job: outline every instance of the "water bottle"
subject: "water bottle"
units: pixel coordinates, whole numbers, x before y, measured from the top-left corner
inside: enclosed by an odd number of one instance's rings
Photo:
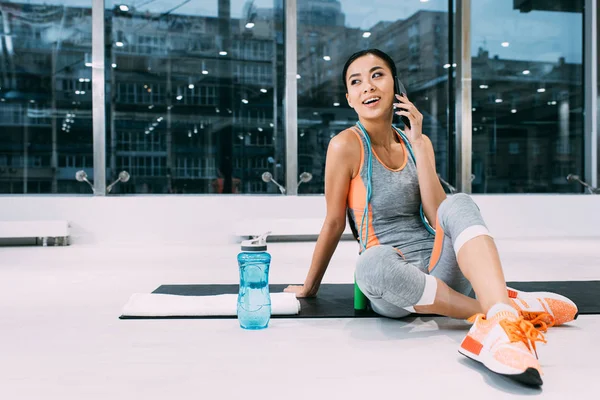
[[[271,257],[267,250],[266,237],[270,232],[250,240],[243,241],[241,245],[241,251],[238,255],[240,281],[237,305],[237,316],[241,327],[245,329],[254,330],[267,328],[271,315],[271,300],[269,290],[269,284],[268,280]]]

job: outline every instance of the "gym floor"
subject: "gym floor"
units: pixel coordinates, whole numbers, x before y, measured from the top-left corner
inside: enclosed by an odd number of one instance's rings
[[[145,247],[72,245],[67,247],[0,247],[0,316],[0,398],[13,400],[46,399],[225,399],[365,399],[369,398],[452,399],[498,399],[539,396],[544,399],[594,399],[600,374],[598,338],[600,315],[583,315],[569,325],[548,330],[548,344],[538,344],[538,352],[544,372],[542,389],[528,388],[487,371],[484,367],[460,355],[456,349],[469,328],[467,322],[445,318],[413,317],[403,320],[375,319],[273,319],[268,329],[261,331],[243,331],[235,320],[118,320],[122,308],[132,293],[149,293],[161,284],[196,283],[238,283],[237,245]],[[600,256],[598,239],[554,240],[497,240],[507,280],[600,280]],[[273,255],[270,283],[302,283],[308,270],[315,243],[271,243],[268,250]],[[341,242],[325,276],[325,283],[351,283],[358,245],[353,242]]]

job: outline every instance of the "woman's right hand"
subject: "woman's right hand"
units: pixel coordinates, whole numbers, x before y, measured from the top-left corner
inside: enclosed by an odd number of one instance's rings
[[[312,294],[308,292],[304,285],[291,285],[284,289],[284,292],[291,293],[295,293],[295,294],[297,298],[316,297],[316,294]]]

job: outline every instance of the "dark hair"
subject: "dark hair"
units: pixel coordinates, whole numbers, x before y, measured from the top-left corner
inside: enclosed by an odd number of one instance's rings
[[[397,76],[397,70],[395,64],[393,60],[389,55],[378,49],[373,48],[373,49],[362,50],[351,55],[345,64],[343,69],[342,78],[346,91],[346,93],[348,89],[347,85],[346,78],[347,71],[350,65],[357,59],[361,57],[366,55],[371,54],[380,58],[385,62],[390,69],[392,73],[393,77]]]

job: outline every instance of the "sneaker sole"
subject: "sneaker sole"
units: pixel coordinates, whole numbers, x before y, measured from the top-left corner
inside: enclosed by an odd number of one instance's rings
[[[539,372],[537,369],[529,367],[524,372],[508,367],[489,357],[484,357],[475,354],[467,350],[460,346],[458,352],[464,356],[482,364],[491,371],[498,374],[509,378],[529,386],[541,386],[543,383]],[[512,369],[514,373],[507,372],[508,369]]]

